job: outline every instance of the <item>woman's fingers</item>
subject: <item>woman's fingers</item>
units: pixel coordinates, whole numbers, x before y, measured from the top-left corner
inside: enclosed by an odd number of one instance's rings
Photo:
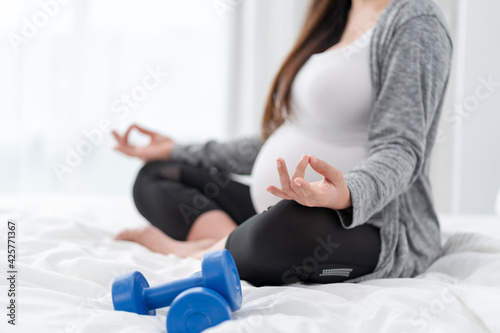
[[[126,146],[128,145],[128,137],[131,131],[134,127],[134,125],[133,125],[129,126],[129,127],[125,133],[122,138],[122,144]]]
[[[312,185],[304,179],[302,178],[297,178],[293,181],[304,198],[314,198],[315,194],[316,194]]]
[[[131,131],[135,126],[136,125],[130,125],[127,130],[123,136],[120,136],[117,132],[113,130],[112,133],[115,138],[120,146],[123,147],[130,146],[128,143],[128,137]],[[133,147],[132,145],[131,147]]]
[[[304,154],[301,158],[298,164],[297,164],[296,168],[292,177],[292,179],[294,179],[298,177],[304,178],[306,168],[309,162],[308,157],[308,156]]]
[[[293,191],[290,185],[290,178],[287,169],[286,164],[284,160],[278,157],[277,162],[277,167],[280,181],[282,188],[283,191],[288,195],[292,194],[289,192],[293,192]]]
[[[132,125],[134,127],[140,132],[147,135],[152,137],[156,135],[157,133],[147,130],[144,128],[143,128],[136,124]]]
[[[289,196],[293,196],[297,189],[296,184],[292,181],[298,177],[304,178],[305,171],[309,162],[307,155],[303,155],[296,167],[293,175],[291,180],[287,169],[285,161],[281,158],[277,158],[277,165],[280,181],[283,191],[289,195]]]
[[[325,207],[335,209],[341,209],[346,208],[352,205],[350,197],[350,193],[342,173],[334,167],[323,161],[318,159],[314,156],[310,156],[304,155],[299,162],[291,180],[288,173],[285,162],[282,158],[277,159],[278,172],[282,189],[280,189],[275,186],[271,185],[267,187],[267,191],[283,199],[293,200],[303,205],[313,207]],[[324,181],[312,183],[307,182],[304,177],[307,164],[311,164],[314,170],[325,177]]]
[[[128,143],[128,137],[132,129],[136,129],[140,132],[149,136],[153,137],[156,133],[145,129],[141,127],[136,124],[133,124],[129,126],[127,130],[123,136],[120,136],[117,132],[113,130],[112,133],[113,135],[120,145],[126,146],[130,145]]]
[[[131,128],[132,130],[132,125],[123,136],[120,136],[116,131],[112,131],[113,136],[114,136],[118,143],[118,146],[114,147],[114,150],[116,150],[130,156],[138,156],[137,153],[137,147],[136,147],[132,145],[128,144],[127,139],[128,133],[129,135]]]
[[[319,201],[317,200],[321,197],[320,196],[317,189],[311,184],[304,179],[302,178],[296,178],[294,181],[297,186],[298,190],[296,191],[300,193],[299,195],[304,204],[308,206],[320,206],[321,204],[321,200]]]
[[[317,172],[325,177],[335,183],[340,178],[338,177],[343,177],[341,172],[340,171],[324,161],[319,159],[312,155],[308,157],[312,168]]]
[[[120,143],[121,139],[121,138],[117,132],[113,130],[112,133],[117,142]]]
[[[291,185],[292,189],[296,192],[300,189],[298,189],[296,183],[293,181],[297,178],[304,178],[305,174],[305,171],[309,162],[309,159],[307,155],[303,155],[298,163],[296,167],[293,175]]]
[[[275,185],[271,185],[267,187],[266,190],[272,194],[279,197],[283,199],[292,200],[294,199],[289,196],[289,195],[280,189],[274,186]]]
[[[130,156],[132,156],[130,150],[125,146],[116,146],[118,147],[114,147],[113,149],[120,152]]]

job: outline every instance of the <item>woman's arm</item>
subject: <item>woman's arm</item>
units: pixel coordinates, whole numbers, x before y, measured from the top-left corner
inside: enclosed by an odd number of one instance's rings
[[[184,162],[194,166],[209,167],[213,167],[236,174],[249,175],[262,144],[258,135],[254,136],[232,140],[227,142],[219,142],[212,140],[202,144],[196,144],[184,145],[176,144],[173,149],[171,159]]]
[[[343,224],[348,229],[364,223],[374,214],[379,211],[399,195],[405,192],[421,174],[425,159],[429,157],[434,142],[439,113],[448,81],[451,61],[452,45],[446,30],[435,16],[419,16],[408,21],[396,31],[384,54],[379,54],[380,88],[373,110],[369,133],[369,157],[354,169],[345,174],[345,180],[351,196],[352,207],[338,211]]]
[[[184,145],[176,143],[171,139],[158,133],[148,130],[133,123],[121,137],[116,131],[112,132],[118,144],[114,149],[132,157],[137,157],[146,162],[157,160],[177,160],[194,166],[209,167],[215,167],[219,169],[233,173],[245,175],[250,173],[257,155],[262,145],[259,136],[247,137],[225,142],[219,142],[212,140],[202,144],[194,144]],[[150,137],[150,143],[145,146],[137,146],[133,145],[128,142],[128,136],[133,129],[137,129],[140,132]]]

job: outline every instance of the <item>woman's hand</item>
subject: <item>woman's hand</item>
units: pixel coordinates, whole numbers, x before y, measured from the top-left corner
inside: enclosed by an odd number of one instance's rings
[[[285,162],[280,158],[277,159],[277,166],[282,189],[280,189],[272,185],[267,187],[267,191],[283,199],[293,200],[305,206],[314,207],[324,207],[332,209],[345,209],[352,205],[349,189],[341,172],[325,162],[311,155],[303,155],[297,166],[291,179],[290,179]],[[317,172],[324,176],[322,180],[317,182],[309,183],[304,179],[305,171],[308,164]]]
[[[173,140],[155,132],[149,131],[135,124],[130,126],[124,135],[120,136],[116,131],[111,131],[117,141],[118,145],[114,149],[130,156],[137,157],[146,162],[153,160],[166,160],[170,159],[173,148],[175,144]],[[130,131],[135,128],[140,132],[149,136],[151,139],[150,143],[146,146],[142,146],[140,147],[132,145],[128,143],[128,136]]]

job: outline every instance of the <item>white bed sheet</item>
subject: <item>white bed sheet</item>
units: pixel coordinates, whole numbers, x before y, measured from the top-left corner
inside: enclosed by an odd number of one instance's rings
[[[3,253],[0,257],[0,303],[2,308],[0,332],[165,332],[166,308],[157,311],[158,316],[141,316],[130,313],[113,311],[110,289],[113,280],[117,275],[135,270],[140,270],[153,285],[185,277],[200,269],[200,261],[156,254],[135,243],[112,240],[113,235],[122,229],[146,224],[145,220],[137,214],[130,199],[97,197],[0,197],[0,247]],[[357,284],[306,285],[298,284],[280,287],[254,287],[243,281],[243,308],[235,313],[232,320],[210,329],[206,332],[485,332],[500,332],[500,221],[495,217],[474,216],[464,217],[442,217],[443,241],[445,245],[445,255],[434,263],[424,274],[412,279],[380,279]],[[18,268],[17,326],[7,325],[5,306],[8,300],[6,274],[6,219],[15,219],[18,224],[17,236]]]

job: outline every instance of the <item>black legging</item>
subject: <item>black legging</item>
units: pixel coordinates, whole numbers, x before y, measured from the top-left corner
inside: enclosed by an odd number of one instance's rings
[[[307,207],[290,200],[282,200],[258,215],[253,208],[248,186],[230,180],[229,174],[213,168],[207,169],[194,167],[171,161],[154,161],[146,164],[138,174],[133,191],[134,201],[140,213],[150,222],[171,237],[178,240],[185,240],[192,225],[198,216],[210,210],[223,210],[239,225],[229,236],[225,246],[231,253],[236,263],[241,278],[255,285],[281,285],[299,281],[321,283],[340,282],[371,273],[377,264],[380,251],[379,228],[366,224],[350,229],[343,228],[335,211],[327,208]]]

